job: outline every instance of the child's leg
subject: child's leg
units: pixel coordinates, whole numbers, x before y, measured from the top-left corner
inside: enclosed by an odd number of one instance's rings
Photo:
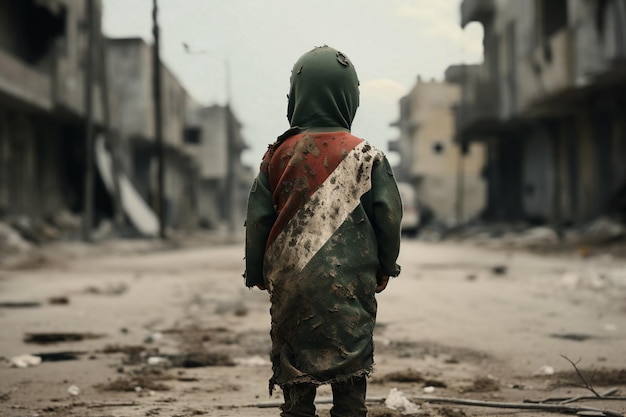
[[[316,392],[316,386],[312,384],[294,384],[292,385],[286,385],[282,387],[284,398],[284,403],[281,407],[281,417],[315,417],[315,413],[316,409],[314,403]]]
[[[367,416],[367,408],[365,403],[367,386],[366,377],[358,377],[344,382],[331,384],[333,393],[333,406],[330,412],[331,417],[363,417]]]

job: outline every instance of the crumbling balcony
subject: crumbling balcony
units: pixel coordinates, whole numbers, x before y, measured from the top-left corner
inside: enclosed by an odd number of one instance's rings
[[[566,28],[557,32],[544,43],[537,46],[527,58],[523,60],[520,66],[518,83],[519,109],[523,111],[531,111],[539,109],[543,103],[548,103],[562,95],[576,88],[575,83],[574,53],[573,46],[574,39],[570,29]]]
[[[465,138],[486,135],[495,130],[500,123],[500,118],[499,109],[500,99],[498,85],[495,80],[486,80],[482,78],[478,67],[475,68],[469,67],[460,81],[462,89],[461,99],[455,107],[456,123],[456,129],[459,138]],[[453,75],[447,73],[447,78]]]
[[[41,110],[51,110],[53,106],[52,97],[52,84],[50,76],[37,70],[6,51],[0,50],[0,94]]]
[[[461,26],[463,27],[472,22],[478,22],[483,23],[489,19],[493,14],[495,10],[495,0],[464,0],[461,4]]]

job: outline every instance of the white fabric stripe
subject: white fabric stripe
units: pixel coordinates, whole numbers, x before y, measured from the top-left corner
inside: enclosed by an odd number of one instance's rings
[[[280,271],[288,270],[297,273],[301,271],[311,259],[331,237],[360,203],[360,199],[371,187],[371,174],[373,163],[380,153],[366,142],[362,142],[353,149],[315,192],[310,199],[294,217],[267,250],[265,256],[265,262],[267,278],[272,281],[273,275]]]

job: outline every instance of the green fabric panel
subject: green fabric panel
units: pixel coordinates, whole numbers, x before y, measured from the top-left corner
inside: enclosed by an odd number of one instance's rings
[[[272,194],[269,189],[269,181],[266,175],[261,171],[254,181],[249,194],[246,223],[246,232],[245,259],[246,269],[244,275],[246,287],[253,287],[260,283],[264,283],[263,270],[263,259],[268,236],[277,216],[272,201]]]
[[[287,116],[291,126],[305,129],[318,128],[335,128],[350,129],[359,104],[359,81],[354,67],[347,57],[340,52],[327,46],[315,48],[302,56],[293,67],[290,80],[290,87]]]
[[[396,181],[392,170],[387,159],[383,158],[381,162],[374,165],[372,172],[372,189],[370,193],[372,211],[370,215],[372,219],[376,236],[379,243],[378,252],[378,256],[381,270],[387,275],[392,276],[398,276],[400,272],[400,267],[396,264],[396,260],[399,254],[400,249],[400,245],[402,210],[402,204]]]
[[[379,266],[376,236],[363,207],[359,206],[299,274],[282,274],[277,282],[272,283],[271,305],[272,329],[272,349],[271,356],[274,374],[271,383],[281,385],[305,382],[321,384],[369,374],[373,364],[373,334],[377,305],[375,297],[376,275]]]

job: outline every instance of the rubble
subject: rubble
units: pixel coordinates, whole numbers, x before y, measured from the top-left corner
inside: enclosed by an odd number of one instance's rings
[[[13,228],[4,222],[0,222],[0,260],[5,255],[10,255],[30,252],[33,248],[33,245],[25,240],[20,233],[19,233]]]

